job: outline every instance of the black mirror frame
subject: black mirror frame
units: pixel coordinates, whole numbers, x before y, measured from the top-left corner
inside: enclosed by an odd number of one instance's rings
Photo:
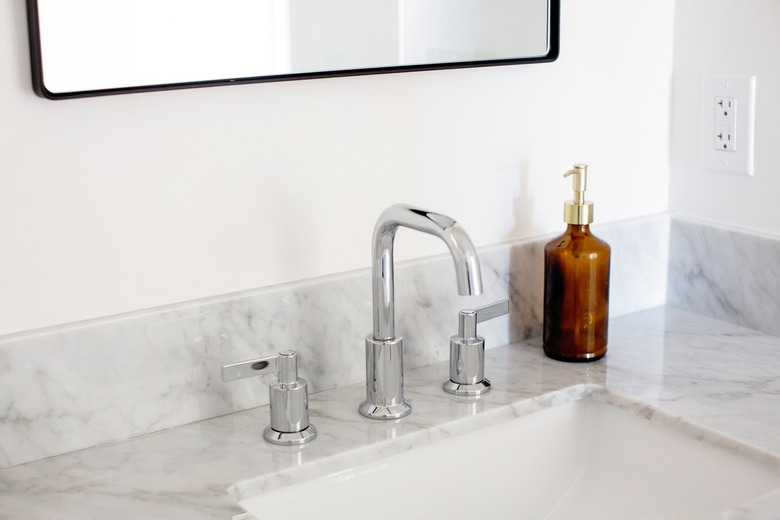
[[[26,0],[28,17],[28,24],[33,90],[38,96],[53,100],[170,90],[258,83],[294,80],[407,72],[492,66],[526,64],[552,62],[558,58],[560,50],[560,0],[550,0],[549,22],[550,26],[548,53],[535,57],[443,63],[326,71],[265,76],[151,85],[59,93],[50,92],[45,86],[42,67],[40,33],[37,0]]]

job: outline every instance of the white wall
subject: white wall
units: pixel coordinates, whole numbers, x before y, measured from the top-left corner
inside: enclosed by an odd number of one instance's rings
[[[780,191],[780,155],[777,151],[780,140],[780,68],[777,63],[780,46],[780,3],[776,0],[677,0],[674,58],[674,81],[671,159],[671,210],[681,214],[772,234],[780,234],[780,212],[777,208]],[[706,74],[756,76],[755,161],[753,177],[704,171],[700,166],[700,102],[702,77]]]
[[[561,230],[562,203],[571,185],[560,176],[576,160],[591,163],[590,196],[596,203],[597,224],[659,212],[668,208],[668,137],[672,58],[673,1],[563,0],[562,58],[551,64],[302,81],[143,94],[53,102],[35,97],[30,86],[24,3],[3,1],[0,10],[0,232],[3,243],[0,274],[0,334],[14,332],[366,267],[370,264],[369,243],[376,216],[390,203],[407,202],[450,214],[463,223],[478,246]],[[444,246],[434,238],[401,231],[397,243],[398,259],[445,252]],[[757,157],[759,172],[766,167],[766,159]]]

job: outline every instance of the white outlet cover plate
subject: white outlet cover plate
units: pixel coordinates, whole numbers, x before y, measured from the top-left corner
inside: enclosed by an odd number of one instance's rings
[[[701,165],[703,169],[736,174],[753,175],[754,151],[754,129],[756,76],[723,76],[707,75],[703,77],[701,101]],[[731,97],[737,99],[736,127],[736,151],[717,150],[714,145],[715,123],[715,113],[714,106],[716,97]]]

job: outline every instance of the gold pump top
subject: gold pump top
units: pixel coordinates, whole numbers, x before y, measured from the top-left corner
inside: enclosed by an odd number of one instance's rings
[[[585,193],[587,186],[587,164],[581,163],[573,164],[573,168],[565,173],[564,177],[572,176],[573,194],[573,200],[567,200],[564,205],[564,221],[569,224],[580,225],[587,225],[593,222],[593,203],[585,200]]]

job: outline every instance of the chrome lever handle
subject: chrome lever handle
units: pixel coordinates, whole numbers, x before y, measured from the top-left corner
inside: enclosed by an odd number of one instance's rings
[[[270,372],[277,367],[277,356],[270,356],[268,357],[255,359],[224,365],[223,364],[221,373],[223,382],[230,382],[246,378],[258,376]]]
[[[458,337],[462,339],[477,338],[477,324],[503,315],[509,313],[509,300],[505,299],[473,310],[471,309],[461,310],[459,313],[459,332]]]
[[[445,392],[458,396],[473,397],[487,393],[491,386],[490,381],[484,377],[484,353],[485,339],[477,335],[477,324],[509,313],[509,301],[505,299],[498,302],[475,309],[463,310],[459,312],[459,334],[450,338],[450,378],[441,385]]]
[[[271,423],[264,431],[264,440],[279,445],[299,445],[313,440],[317,433],[316,428],[309,423],[307,381],[298,377],[297,364],[297,353],[293,351],[284,351],[276,355],[222,366],[222,378],[226,383],[267,373],[276,368],[278,379],[269,385],[269,392]]]

